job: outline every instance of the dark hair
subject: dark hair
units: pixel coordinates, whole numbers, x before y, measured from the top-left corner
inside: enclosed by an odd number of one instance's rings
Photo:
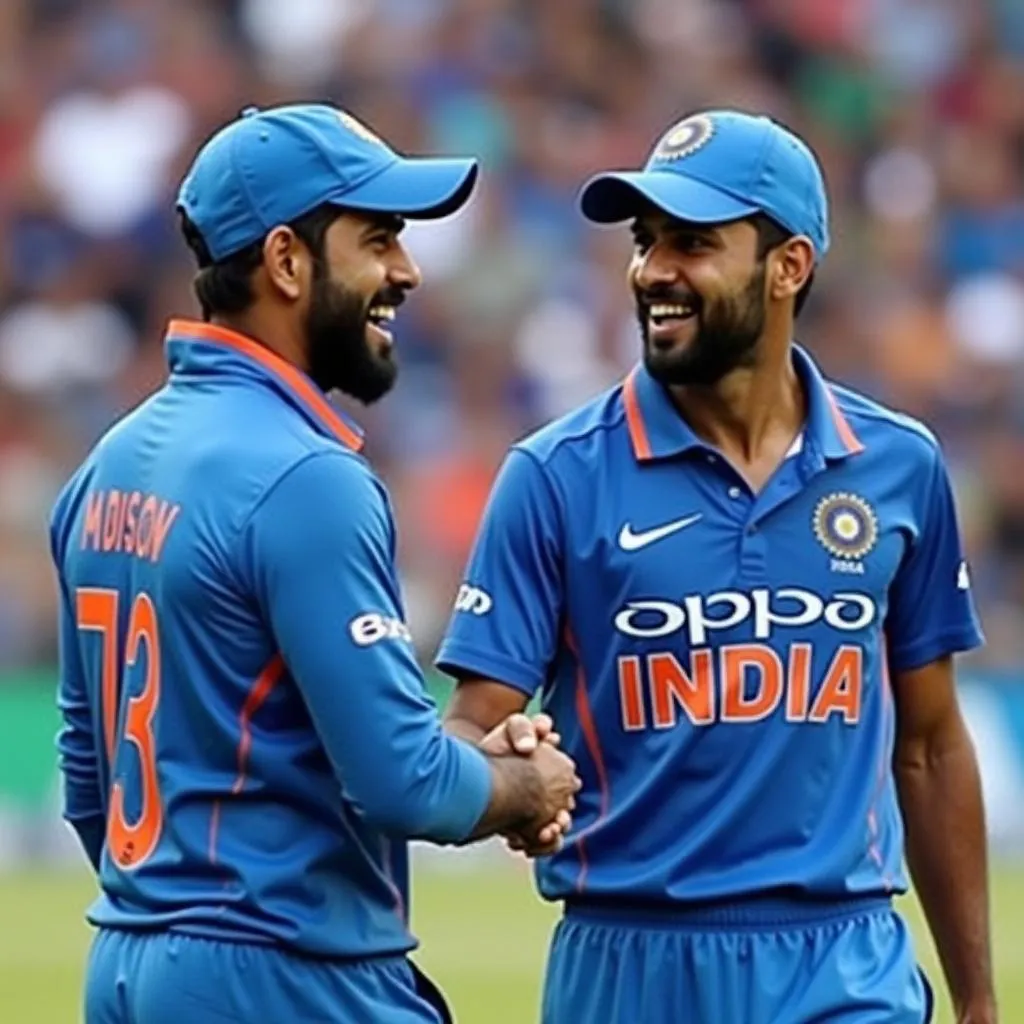
[[[262,261],[263,239],[257,241],[218,261],[214,261],[207,245],[196,226],[183,211],[179,211],[180,227],[186,243],[196,259],[199,271],[194,280],[193,287],[201,308],[203,319],[209,321],[214,315],[229,315],[243,313],[255,300],[251,278]],[[326,232],[344,210],[334,204],[322,204],[288,225],[310,250],[316,260],[323,260]]]
[[[756,229],[758,237],[757,257],[759,261],[764,259],[771,250],[781,245],[793,237],[793,232],[789,231],[768,215],[761,213],[751,216],[750,221]],[[806,302],[814,280],[814,270],[795,297],[794,310],[794,316],[798,317]]]

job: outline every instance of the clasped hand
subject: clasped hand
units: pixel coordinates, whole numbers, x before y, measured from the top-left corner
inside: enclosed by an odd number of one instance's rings
[[[575,809],[575,795],[582,785],[572,759],[558,749],[561,737],[555,732],[552,719],[546,714],[528,715],[520,713],[510,715],[480,741],[480,748],[492,756],[506,756],[514,754],[533,760],[540,772],[545,788],[545,807],[534,821],[519,831],[505,834],[504,838],[509,848],[531,857],[545,856],[559,851],[572,824],[571,812]]]

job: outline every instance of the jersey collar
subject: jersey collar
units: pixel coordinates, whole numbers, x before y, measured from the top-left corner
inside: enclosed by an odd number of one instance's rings
[[[165,342],[171,371],[227,369],[223,362],[224,357],[242,360],[248,369],[268,378],[274,387],[280,391],[319,429],[353,451],[360,451],[364,442],[362,430],[331,403],[309,377],[287,361],[254,339],[222,326],[186,319],[172,319],[168,325]]]
[[[651,377],[642,365],[638,365],[625,380],[622,390],[622,398],[630,440],[636,459],[641,462],[671,457],[696,449],[707,450],[707,443],[697,436],[678,412],[665,388]],[[813,448],[827,460],[842,459],[861,452],[864,448],[839,407],[832,389],[806,351],[794,344],[792,351],[795,369],[805,387],[808,401],[808,414],[803,436],[808,448]]]

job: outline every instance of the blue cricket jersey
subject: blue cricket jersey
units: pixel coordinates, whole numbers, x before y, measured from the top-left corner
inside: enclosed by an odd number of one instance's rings
[[[490,769],[480,751],[443,733],[410,644],[394,567],[395,537],[388,497],[359,451],[361,437],[302,373],[251,339],[213,325],[173,320],[166,343],[170,369],[168,384],[107,432],[62,492],[52,516],[52,545],[61,591],[60,755],[65,784],[65,809],[99,871],[101,894],[88,913],[93,924],[112,928],[169,929],[215,938],[272,943],[313,955],[346,957],[398,953],[415,947],[406,923],[408,837],[458,842],[468,836],[490,801]]]
[[[904,890],[902,829],[890,766],[894,741],[894,709],[887,671],[914,668],[981,643],[948,478],[937,442],[922,425],[824,380],[807,354],[796,347],[793,358],[809,404],[802,440],[759,494],[687,427],[665,390],[640,367],[616,388],[514,446],[498,476],[437,663],[452,674],[489,677],[542,698],[583,778],[572,834],[561,852],[537,865],[542,895],[678,902],[739,898],[785,887],[824,899]]]

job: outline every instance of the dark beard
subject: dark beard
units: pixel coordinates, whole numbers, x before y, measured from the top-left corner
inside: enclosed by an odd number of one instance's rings
[[[766,316],[764,294],[766,268],[763,262],[754,273],[749,283],[739,294],[700,305],[697,311],[698,332],[684,350],[661,350],[652,344],[647,325],[647,305],[658,302],[682,302],[691,297],[666,290],[661,292],[647,292],[638,297],[637,309],[643,340],[643,362],[651,376],[665,385],[711,386],[736,369],[752,365],[755,361],[757,345],[764,328]]]
[[[329,279],[324,265],[318,262],[313,282],[313,287],[306,325],[310,377],[325,392],[337,389],[367,405],[376,402],[394,386],[398,368],[390,350],[378,353],[372,350],[366,336],[368,310],[379,301],[398,306],[404,297],[394,289],[385,289],[368,303],[358,295]]]

